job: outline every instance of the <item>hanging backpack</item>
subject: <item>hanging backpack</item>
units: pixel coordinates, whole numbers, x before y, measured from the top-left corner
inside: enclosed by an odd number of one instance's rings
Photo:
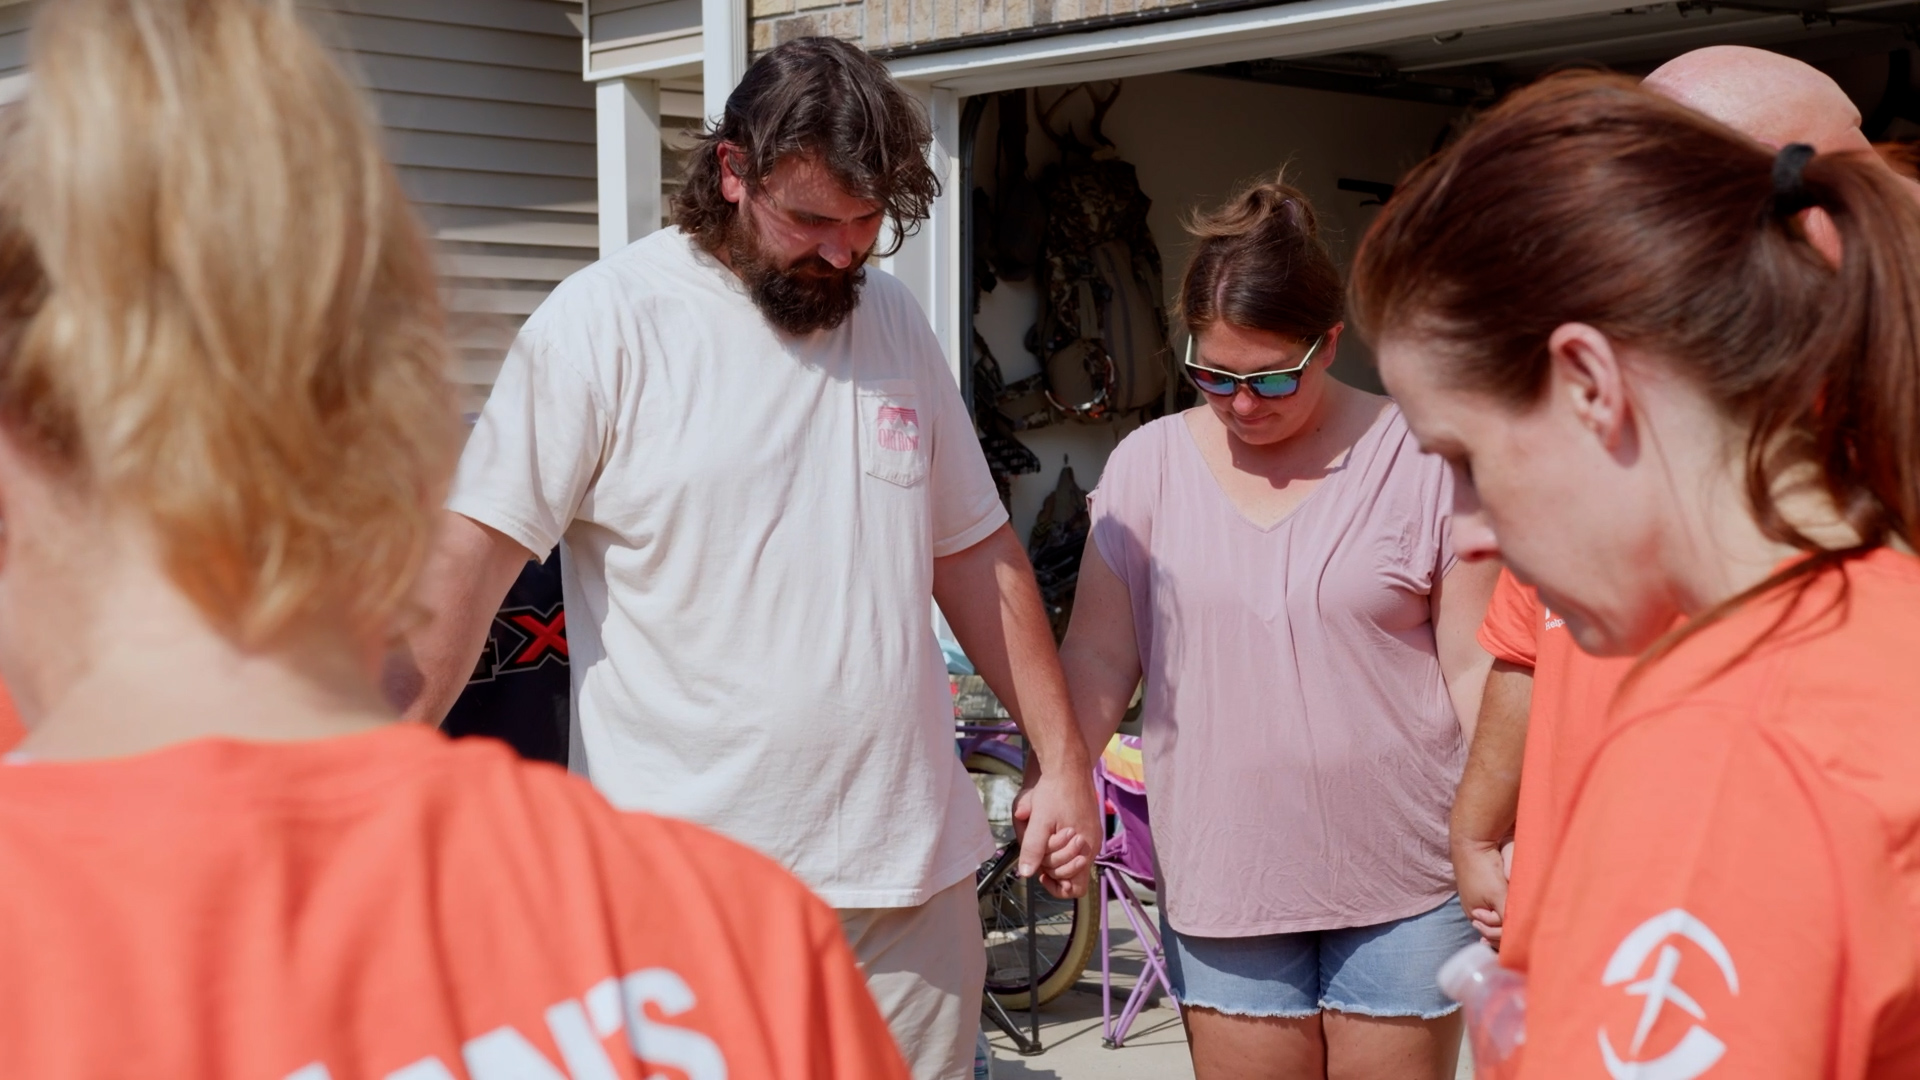
[[[1057,641],[1063,639],[1070,621],[1074,595],[1085,546],[1090,530],[1090,518],[1087,492],[1077,485],[1072,468],[1068,466],[1062,468],[1054,491],[1045,500],[1030,534],[1028,551],[1040,592]]]
[[[1103,98],[1083,83],[1040,111],[1042,127],[1061,150],[1061,161],[1043,171],[1038,190],[1046,212],[1043,310],[1033,350],[1040,357],[1052,406],[1083,421],[1096,422],[1163,404],[1171,381],[1171,357],[1163,308],[1161,259],[1146,220],[1151,201],[1140,188],[1133,165],[1118,159],[1118,149],[1102,130],[1104,118],[1121,92],[1119,83]],[[1081,142],[1070,123],[1056,131],[1052,118],[1068,97],[1084,91],[1094,105],[1088,142]]]

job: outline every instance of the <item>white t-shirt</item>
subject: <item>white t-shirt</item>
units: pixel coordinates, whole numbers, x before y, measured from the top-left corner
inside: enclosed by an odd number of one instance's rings
[[[544,302],[519,335],[463,455],[448,506],[542,554],[562,540],[575,721],[588,775],[616,805],[696,820],[784,863],[836,908],[915,906],[969,875],[992,848],[978,797],[956,756],[945,667],[929,620],[933,559],[971,548],[1007,521],[958,390],[915,299],[894,277],[869,268],[858,308],[839,328],[795,338],[778,333],[757,310],[739,279],[677,229],[665,229],[570,277]]]

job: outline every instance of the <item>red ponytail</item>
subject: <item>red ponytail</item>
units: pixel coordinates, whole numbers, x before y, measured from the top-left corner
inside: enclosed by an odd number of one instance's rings
[[[1670,360],[1733,421],[1747,428],[1747,494],[1755,520],[1769,537],[1814,555],[1690,623],[1689,632],[1715,621],[1752,597],[1797,579],[1802,589],[1828,566],[1895,540],[1920,547],[1920,211],[1887,169],[1866,155],[1828,154],[1806,160],[1790,200],[1776,192],[1774,150],[1617,76],[1579,72],[1549,77],[1511,96],[1405,181],[1374,224],[1357,254],[1351,290],[1357,321],[1375,339],[1408,333],[1442,345],[1449,381],[1519,409],[1535,403],[1547,385],[1549,334],[1565,322],[1589,323],[1613,340]],[[1826,552],[1779,509],[1783,485],[1804,471],[1861,539],[1858,547]],[[1841,263],[1835,268],[1806,241],[1794,211],[1817,206],[1834,221],[1841,243]]]

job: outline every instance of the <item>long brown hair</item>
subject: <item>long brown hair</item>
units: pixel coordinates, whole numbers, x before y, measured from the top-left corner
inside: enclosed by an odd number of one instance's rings
[[[740,148],[746,160],[741,176],[751,189],[758,189],[781,159],[796,155],[815,155],[850,196],[878,201],[893,226],[893,244],[877,254],[890,255],[917,230],[940,191],[939,179],[926,160],[933,133],[923,108],[892,77],[883,64],[857,47],[833,38],[807,36],[781,45],[756,60],[727,99],[722,117],[689,156],[684,184],[674,203],[674,222],[705,248],[715,251],[724,243],[737,209],[721,195],[718,149],[723,143]]]
[[[168,574],[209,620],[246,646],[265,644],[307,620],[338,620],[371,637],[387,633],[433,538],[438,504],[457,449],[457,427],[432,256],[379,145],[364,100],[302,23],[291,0],[49,0],[34,25],[30,90],[0,129],[0,427],[103,514],[132,516],[151,528]]]
[[[1354,310],[1371,337],[1416,334],[1443,347],[1448,380],[1518,410],[1536,403],[1547,386],[1549,334],[1565,322],[1588,323],[1616,341],[1664,356],[1746,431],[1746,496],[1764,534],[1811,555],[1689,622],[1684,634],[1710,625],[1753,598],[1791,582],[1803,594],[1822,570],[1898,538],[1912,545],[1920,536],[1920,212],[1888,172],[1863,155],[1815,155],[1795,177],[1770,148],[1619,77],[1578,71],[1548,78],[1517,93],[1488,113],[1445,152],[1419,167],[1392,197],[1360,247],[1353,274]],[[1859,538],[1858,546],[1827,551],[1781,512],[1781,490],[1804,477],[1824,494]],[[1843,257],[1835,268],[1807,242],[1797,211],[1820,207],[1838,227]],[[1656,656],[1681,640],[1671,636],[1649,653]]]
[[[1186,226],[1196,242],[1180,287],[1177,314],[1191,334],[1197,335],[1216,322],[1310,340],[1330,330],[1342,317],[1344,298],[1341,276],[1319,234],[1318,217],[1305,194],[1288,184],[1283,174],[1250,184],[1217,209],[1193,214]]]

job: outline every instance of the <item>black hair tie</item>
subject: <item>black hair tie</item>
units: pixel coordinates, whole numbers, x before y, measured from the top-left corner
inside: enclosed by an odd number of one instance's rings
[[[1804,143],[1792,143],[1782,148],[1775,157],[1772,168],[1773,192],[1773,212],[1783,218],[1792,216],[1815,205],[1815,201],[1805,188],[1803,170],[1816,153],[1815,147]]]

